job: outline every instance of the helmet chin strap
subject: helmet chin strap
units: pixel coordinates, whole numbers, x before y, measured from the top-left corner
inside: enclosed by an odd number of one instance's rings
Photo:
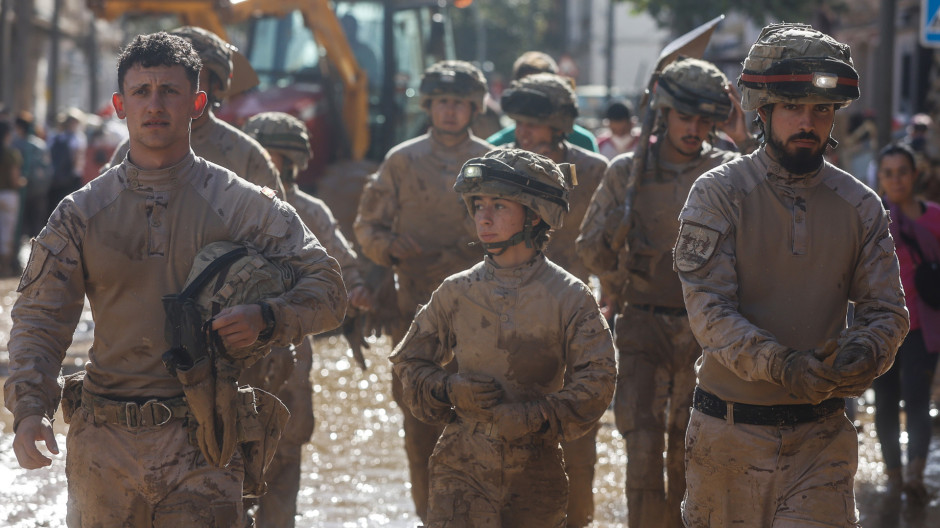
[[[523,230],[516,233],[508,239],[500,242],[491,242],[493,243],[480,242],[484,249],[489,256],[497,256],[501,255],[509,248],[524,241],[527,248],[533,248],[534,244],[532,238],[532,233],[534,226],[532,221],[535,217],[534,213],[526,207],[525,224]],[[489,250],[500,250],[494,252]]]

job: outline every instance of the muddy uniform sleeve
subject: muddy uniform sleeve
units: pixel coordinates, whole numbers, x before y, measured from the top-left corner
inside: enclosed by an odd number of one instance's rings
[[[379,265],[390,267],[393,263],[388,250],[396,236],[392,229],[398,213],[397,173],[399,169],[395,157],[390,157],[382,164],[377,172],[370,178],[361,195],[357,217],[354,224],[354,231],[365,256]]]
[[[278,197],[283,200],[286,196],[285,190],[279,177],[278,172],[272,161],[267,153],[260,145],[259,148],[251,149],[250,152],[246,170],[250,177],[244,178],[260,186],[269,188],[275,191]]]
[[[773,335],[749,322],[738,310],[738,281],[735,263],[734,219],[727,212],[735,210],[725,188],[718,184],[714,178],[704,175],[694,183],[687,201],[680,214],[681,227],[675,251],[675,263],[681,283],[692,330],[705,354],[712,357],[743,380],[750,381],[761,380],[776,383],[770,376],[770,363],[774,355],[787,349],[777,341]],[[693,261],[688,252],[682,253],[680,247],[696,247],[706,254],[704,263]]]
[[[347,290],[364,285],[364,281],[360,275],[358,263],[358,256],[352,246],[342,233],[339,224],[328,209],[324,209],[324,223],[325,231],[321,241],[328,253],[336,259],[341,267],[343,277]]]
[[[545,396],[549,417],[549,434],[558,440],[569,441],[579,438],[589,431],[601,417],[610,404],[615,387],[616,373],[612,336],[606,321],[601,314],[596,301],[586,286],[582,286],[581,301],[568,321],[566,349],[567,359],[565,382],[563,390]]]
[[[456,418],[450,403],[442,401],[447,373],[441,366],[453,359],[453,348],[456,342],[446,315],[440,307],[444,302],[441,286],[432,296],[429,302],[418,311],[406,335],[390,356],[394,371],[401,379],[404,395],[404,400],[414,416],[427,423],[438,424],[449,423]]]
[[[878,363],[878,375],[882,374],[891,367],[897,350],[907,333],[910,323],[900,282],[898,261],[893,240],[889,231],[889,220],[879,200],[870,199],[863,201],[861,216],[873,219],[862,224],[870,227],[866,235],[849,294],[855,305],[853,324],[842,333],[840,344],[858,343],[875,352]]]
[[[267,300],[274,312],[276,323],[271,342],[274,346],[287,346],[291,344],[299,344],[305,335],[319,333],[333,329],[340,325],[345,316],[347,297],[339,266],[335,259],[329,256],[315,236],[303,223],[292,207],[285,202],[275,199],[265,225],[264,232],[256,242],[263,255],[273,261],[280,262],[285,269],[290,269],[295,279],[293,288],[278,297]]]
[[[33,241],[29,260],[18,287],[19,296],[12,310],[13,325],[8,346],[9,352],[9,376],[4,385],[5,406],[14,413],[14,429],[24,417],[42,414],[51,420],[61,397],[58,375],[83,307],[85,291],[83,277],[82,260],[80,252],[83,222],[68,216],[74,203],[66,198],[50,218],[50,222]]]
[[[626,216],[624,209],[624,199],[627,181],[632,165],[632,157],[617,157],[607,169],[600,184],[595,191],[580,227],[580,235],[576,242],[578,250],[585,264],[591,272],[601,276],[617,268],[617,252],[611,246],[611,236]]]

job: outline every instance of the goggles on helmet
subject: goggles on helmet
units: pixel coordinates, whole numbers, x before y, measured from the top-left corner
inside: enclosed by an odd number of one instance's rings
[[[557,204],[568,210],[568,204],[563,190],[527,177],[519,173],[507,164],[499,160],[487,158],[482,158],[475,161],[469,162],[462,167],[455,189],[458,193],[472,192],[471,186],[488,181],[498,182],[510,185],[530,194]]]
[[[784,59],[774,62],[769,69],[759,72],[745,69],[740,76],[741,85],[757,90],[765,89],[784,96],[797,98],[812,94],[839,99],[853,100],[859,98],[859,75],[853,67],[841,61],[825,57]]]
[[[446,70],[444,71],[432,72],[424,75],[419,86],[419,93],[426,94],[448,93],[455,94],[471,94],[480,89],[480,80],[467,72],[454,70]]]
[[[541,119],[546,119],[554,113],[555,109],[550,97],[541,92],[523,87],[518,87],[505,90],[502,95],[500,102],[503,111],[509,114],[516,114]]]

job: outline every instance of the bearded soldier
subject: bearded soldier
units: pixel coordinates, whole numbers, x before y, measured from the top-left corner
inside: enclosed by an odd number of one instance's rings
[[[594,432],[596,424],[610,402],[614,380],[613,346],[609,329],[587,285],[541,255],[552,229],[562,226],[568,203],[572,167],[520,149],[500,149],[465,163],[454,187],[462,196],[475,221],[477,234],[487,254],[481,263],[446,280],[417,314],[409,332],[390,358],[402,380],[407,407],[426,420],[447,425],[431,459],[431,494],[428,524],[430,528],[511,527],[565,528],[567,483],[560,444]],[[451,374],[441,367],[455,357],[460,371]]]
[[[272,189],[279,198],[284,198],[284,188],[278,177],[277,171],[266,151],[254,140],[237,128],[219,119],[214,115],[213,108],[221,103],[230,91],[233,73],[233,54],[237,50],[214,33],[198,27],[184,26],[169,32],[189,41],[199,55],[203,65],[200,75],[200,85],[209,98],[209,103],[202,115],[192,121],[191,145],[195,154],[234,172],[240,177],[258,185]],[[108,166],[115,166],[123,161],[129,148],[129,141],[125,141],[116,149]]]
[[[296,174],[306,168],[313,154],[306,125],[296,117],[280,112],[265,112],[251,117],[243,126],[244,130],[267,150],[278,170],[280,178],[285,187],[287,203],[293,206],[304,223],[322,243],[327,252],[339,262],[349,297],[349,307],[367,310],[371,308],[371,297],[359,272],[356,253],[342,233],[330,209],[323,201],[300,190],[296,182]],[[265,381],[278,386],[271,387],[290,410],[291,415],[278,446],[277,452],[265,476],[269,490],[259,499],[254,521],[257,528],[275,527],[289,528],[294,526],[296,511],[296,499],[300,486],[302,446],[309,441],[314,428],[314,417],[312,405],[313,391],[310,378],[313,359],[313,339],[309,336],[295,350],[293,368],[283,375],[277,375],[277,360],[272,360],[270,366],[260,362],[252,373],[266,375]]]
[[[857,526],[858,520],[853,488],[858,459],[857,432],[845,415],[844,398],[859,396],[890,366],[909,324],[888,217],[878,197],[861,182],[824,160],[837,110],[859,97],[859,81],[848,46],[804,24],[773,24],[765,27],[747,55],[739,82],[744,110],[757,111],[765,144],[755,152],[710,171],[696,181],[680,214],[681,224],[674,255],[693,332],[704,351],[696,363],[698,378],[686,440],[687,492],[682,511],[686,526]],[[846,326],[848,302],[855,302],[854,319]]]
[[[570,82],[567,78],[552,73],[535,73],[513,82],[501,97],[501,107],[515,122],[515,147],[546,156],[556,163],[567,163],[575,166],[574,188],[569,191],[569,209],[564,226],[556,229],[544,253],[554,262],[584,282],[589,281],[589,272],[575,247],[579,226],[588,206],[592,194],[600,182],[607,167],[607,160],[603,156],[569,143],[566,138],[572,131],[578,112],[577,100]],[[565,462],[570,484],[567,522],[570,527],[586,526],[594,518],[593,487],[594,467],[596,460],[595,430],[570,443],[564,441]]]
[[[424,74],[420,87],[423,108],[429,113],[431,129],[425,134],[394,147],[376,173],[363,190],[354,227],[356,236],[365,255],[379,265],[391,267],[396,274],[398,305],[402,318],[392,337],[395,344],[401,339],[419,305],[426,303],[434,289],[448,276],[469,267],[479,259],[479,250],[470,246],[473,241],[471,222],[459,200],[451,191],[454,179],[463,163],[490,150],[492,146],[472,135],[469,128],[474,115],[482,111],[486,87],[485,77],[475,66],[463,61],[442,61],[431,66]],[[441,430],[441,426],[422,423],[403,407],[405,439],[411,477],[412,493],[418,515],[425,520],[428,492],[427,463]],[[402,406],[400,381],[396,374],[393,378],[393,397]]]
[[[615,333],[619,357],[617,392],[613,403],[617,426],[626,441],[627,457],[626,493],[630,528],[665,526],[681,528],[680,503],[685,490],[683,441],[695,380],[693,365],[701,351],[690,329],[677,276],[672,267],[671,251],[678,226],[677,215],[696,177],[738,156],[734,153],[715,148],[708,140],[719,124],[734,123],[727,130],[747,130],[739,104],[733,113],[728,80],[716,66],[698,59],[681,58],[663,69],[649,111],[658,111],[657,143],[641,151],[647,158],[645,172],[633,180],[635,153],[615,157],[593,197],[576,245],[589,268],[601,278],[605,295],[617,309]],[[668,490],[664,482],[664,447]],[[744,144],[748,135],[737,139]]]
[[[77,397],[63,413],[70,422],[67,440],[68,526],[228,527],[245,525],[242,496],[249,452],[232,450],[235,430],[226,427],[221,450],[213,429],[216,416],[232,417],[236,401],[215,399],[216,406],[195,405],[183,375],[198,370],[204,374],[213,364],[199,361],[171,375],[167,354],[187,351],[167,336],[176,328],[164,313],[165,301],[186,296],[190,272],[210,267],[201,248],[235,247],[251,261],[263,262],[269,281],[286,283],[283,293],[256,303],[228,305],[193,333],[205,328],[229,355],[244,350],[261,355],[266,347],[300,343],[304,335],[337,327],[345,314],[346,294],[338,268],[290,206],[225,169],[194,155],[189,144],[190,124],[207,106],[206,94],[198,90],[200,59],[187,40],[161,32],[137,37],[120,55],[118,66],[119,91],[112,96],[117,116],[127,121],[131,148],[122,162],[61,202],[33,244],[30,260],[19,284],[10,341],[10,375],[5,385],[5,404],[14,414],[14,450],[21,466],[30,470],[52,464],[34,445],[40,439],[53,454],[57,449],[50,422],[63,393],[57,377],[87,296],[94,319],[94,341]],[[200,293],[198,306],[220,302]],[[210,375],[200,380],[207,386],[222,379]],[[228,298],[239,299],[239,291],[227,291]],[[232,396],[241,394],[231,382]]]

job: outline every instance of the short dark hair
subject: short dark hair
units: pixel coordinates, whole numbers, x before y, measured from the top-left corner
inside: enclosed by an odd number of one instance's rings
[[[880,150],[876,157],[877,165],[879,169],[884,158],[891,155],[900,155],[904,156],[908,159],[911,168],[916,170],[917,166],[915,153],[908,145],[901,143],[891,143]]]
[[[162,32],[145,35],[139,35],[127,46],[123,49],[118,59],[118,91],[123,94],[123,84],[126,72],[133,66],[137,64],[145,68],[160,66],[170,66],[181,65],[185,70],[194,93],[198,87],[199,74],[202,67],[202,62],[189,41],[180,37]]]

